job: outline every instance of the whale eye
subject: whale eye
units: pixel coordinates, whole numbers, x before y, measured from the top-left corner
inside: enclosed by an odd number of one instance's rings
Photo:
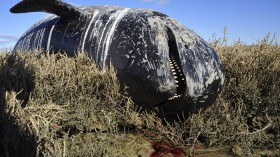
[[[172,72],[174,81],[175,81],[176,87],[176,94],[172,97],[167,100],[172,100],[180,97],[185,93],[186,89],[186,81],[185,76],[182,69],[181,63],[177,46],[175,37],[171,29],[169,28],[167,28],[168,39],[169,53],[169,60],[170,68]]]

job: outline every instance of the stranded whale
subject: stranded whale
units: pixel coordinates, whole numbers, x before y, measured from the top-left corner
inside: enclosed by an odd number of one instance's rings
[[[14,51],[23,50],[42,49],[47,52],[53,52],[64,51],[71,57],[77,52],[87,52],[104,71],[111,64],[117,72],[117,76],[122,87],[126,87],[127,92],[135,102],[153,107],[157,107],[166,113],[178,113],[194,111],[202,107],[206,107],[212,104],[216,98],[224,82],[224,76],[222,71],[220,59],[214,50],[206,42],[193,32],[173,19],[161,13],[147,9],[126,8],[111,6],[96,6],[76,7],[59,0],[24,0],[10,9],[11,13],[40,12],[47,12],[53,14],[34,25],[20,38],[14,48]]]

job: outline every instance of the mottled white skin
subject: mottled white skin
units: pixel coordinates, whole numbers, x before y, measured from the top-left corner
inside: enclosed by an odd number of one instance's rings
[[[89,14],[78,19],[67,19],[53,15],[41,21],[28,30],[19,40],[14,49],[19,50],[43,49],[49,52],[53,52],[64,51],[72,57],[77,51],[82,51],[90,54],[95,61],[104,71],[109,65],[113,65],[117,72],[117,74],[122,86],[128,86],[128,92],[135,101],[141,103],[152,106],[160,104],[164,108],[177,112],[195,110],[196,106],[201,107],[212,104],[224,82],[224,77],[221,66],[220,60],[216,53],[206,42],[193,32],[171,18],[163,14],[147,9],[136,9],[105,6],[99,6],[95,7],[83,7],[84,11]],[[176,93],[176,84],[169,61],[170,54],[175,52],[170,52],[170,43],[175,44],[176,49],[176,55],[178,55],[178,63],[181,67],[185,82],[185,92],[177,99],[171,99]],[[176,109],[172,108],[171,106],[175,106]],[[171,105],[175,102],[177,105]]]

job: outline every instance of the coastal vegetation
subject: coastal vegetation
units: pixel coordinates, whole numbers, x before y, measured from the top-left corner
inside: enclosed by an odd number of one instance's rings
[[[185,156],[251,156],[280,156],[280,46],[268,36],[255,44],[247,45],[239,41],[228,45],[226,39],[218,39],[211,41],[211,45],[218,53],[221,59],[226,77],[225,86],[213,106],[173,122],[168,122],[157,116],[156,110],[143,109],[140,105],[134,104],[126,94],[120,91],[119,84],[114,69],[107,69],[105,73],[96,66],[93,61],[86,54],[80,53],[71,58],[63,54],[43,54],[39,51],[11,53],[7,51],[0,53],[0,156],[92,156],[152,156],[161,153],[184,152]],[[161,147],[166,149],[157,149]]]

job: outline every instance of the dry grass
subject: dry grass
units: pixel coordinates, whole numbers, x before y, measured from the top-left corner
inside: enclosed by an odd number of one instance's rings
[[[139,155],[148,156],[152,151],[151,142],[160,141],[182,148],[188,156],[209,152],[222,151],[229,155],[245,156],[250,155],[262,155],[275,156],[280,155],[276,150],[280,148],[280,62],[280,47],[267,38],[254,45],[245,45],[239,42],[229,46],[218,40],[212,42],[212,46],[217,50],[223,62],[226,75],[226,83],[220,96],[212,107],[194,114],[189,117],[171,124],[162,122],[153,111],[144,111],[132,102],[124,93],[120,93],[119,85],[113,69],[107,69],[105,73],[99,70],[91,59],[84,54],[78,54],[74,59],[61,54],[49,54],[43,55],[39,52],[28,53],[11,53],[5,52],[0,54],[0,144],[0,156],[50,156],[135,156]]]

